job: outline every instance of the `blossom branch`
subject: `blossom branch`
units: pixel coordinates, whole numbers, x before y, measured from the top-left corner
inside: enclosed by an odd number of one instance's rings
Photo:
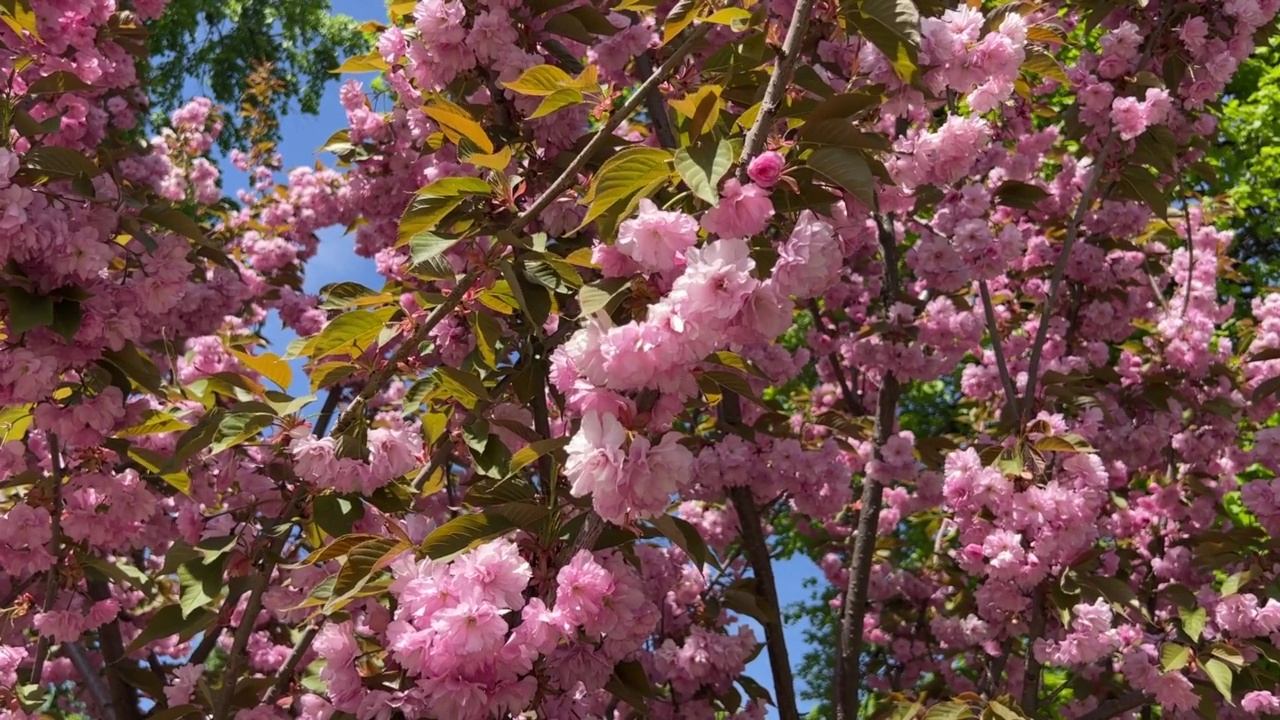
[[[1086,214],[1092,206],[1097,188],[1106,170],[1106,164],[1119,141],[1119,134],[1112,128],[1094,162],[1075,211],[1068,225],[1062,248],[1053,270],[1049,289],[1031,350],[1025,394],[1022,409],[1026,415],[1020,419],[1025,423],[1033,412],[1040,364],[1052,315],[1052,311],[1065,275],[1065,270],[1073,247],[1078,237]],[[1153,55],[1157,43],[1160,39],[1169,17],[1171,3],[1162,3],[1159,18],[1152,33],[1148,37],[1142,52],[1136,64],[1135,75],[1143,71]]]
[[[674,149],[677,145],[677,139],[669,118],[660,85],[655,85],[645,96],[646,109],[654,126],[654,131],[662,147]],[[643,75],[651,75],[653,66],[653,55],[652,50],[648,50],[635,57],[636,69]]]

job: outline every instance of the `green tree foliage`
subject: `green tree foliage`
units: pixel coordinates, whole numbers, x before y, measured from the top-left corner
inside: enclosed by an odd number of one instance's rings
[[[1273,38],[1268,45],[1260,46],[1251,59],[1244,64],[1230,86],[1220,114],[1220,136],[1208,151],[1207,164],[1218,173],[1216,187],[1226,195],[1236,212],[1226,220],[1236,233],[1234,255],[1242,264],[1240,269],[1260,286],[1275,285],[1280,277],[1280,130],[1280,42]]]
[[[355,19],[332,13],[329,0],[174,0],[161,18],[150,25],[151,64],[146,69],[146,87],[156,112],[168,112],[190,96],[190,83],[224,107],[237,108],[250,75],[259,64],[270,63],[283,88],[263,110],[276,118],[295,110],[313,114],[318,112],[326,84],[338,78],[332,72],[345,57],[368,50],[368,41]],[[224,149],[242,145],[247,133],[243,119],[229,113],[220,142]]]

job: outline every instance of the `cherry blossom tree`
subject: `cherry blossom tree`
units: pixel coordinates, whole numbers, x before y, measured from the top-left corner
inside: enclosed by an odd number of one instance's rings
[[[130,141],[144,108],[145,21],[163,13],[164,0],[6,0],[3,15],[0,187],[4,294],[0,312],[0,717],[411,719],[800,717],[772,561],[780,532],[821,553],[835,634],[831,718],[983,718],[1254,717],[1280,713],[1280,429],[1280,296],[1253,287],[1250,308],[1239,308],[1221,199],[1199,195],[1221,96],[1239,65],[1273,29],[1280,0],[950,3],[903,0],[720,2],[437,0],[391,3],[374,50],[340,69],[382,73],[374,92],[348,81],[340,96],[349,123],[326,143],[338,166],[284,170],[260,115],[277,87],[267,68],[255,74],[242,111],[253,142],[230,158],[253,182],[229,198],[209,154],[223,127],[211,101],[193,100],[148,144]],[[338,226],[377,264],[383,288],[340,281],[311,296],[301,286],[321,229]],[[263,329],[280,321],[301,339],[271,352]],[[771,693],[745,666],[767,652]]]

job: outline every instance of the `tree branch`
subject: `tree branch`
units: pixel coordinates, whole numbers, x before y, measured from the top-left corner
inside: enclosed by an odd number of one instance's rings
[[[883,484],[866,475],[863,482],[856,530],[852,540],[852,554],[849,578],[842,609],[840,654],[836,660],[843,666],[837,674],[843,681],[836,710],[838,720],[852,720],[858,716],[861,679],[860,657],[862,652],[863,632],[876,540],[883,497]],[[878,395],[874,422],[875,456],[882,460],[882,449],[893,434],[900,391],[898,380],[891,371],[885,370]],[[877,213],[875,217],[884,261],[885,277],[881,293],[886,315],[896,299],[900,288],[896,234],[891,219]]]
[[[215,698],[213,720],[227,720],[231,715],[236,687],[246,659],[245,652],[262,608],[262,600],[279,556],[288,541],[290,532],[281,532],[271,541],[263,558],[261,570],[251,577],[249,595],[241,621],[235,633],[224,672],[222,690]],[[299,485],[277,524],[287,522],[300,507],[306,491]]]
[[[1024,713],[1030,717],[1035,717],[1039,708],[1039,693],[1041,674],[1041,665],[1035,656],[1034,647],[1035,641],[1044,635],[1046,621],[1045,614],[1045,596],[1044,587],[1040,586],[1033,592],[1031,614],[1029,626],[1021,698],[1021,707]]]
[[[743,150],[739,158],[738,179],[744,183],[747,179],[747,169],[751,160],[763,150],[772,124],[780,107],[798,60],[815,0],[798,0],[793,13],[772,75],[767,85],[760,109],[745,138]]]
[[[739,519],[743,546],[757,580],[757,592],[767,604],[766,612],[770,614],[764,626],[770,667],[773,678],[777,707],[780,720],[799,720],[794,683],[785,637],[780,615],[781,611],[770,553],[761,529],[761,522],[750,488],[739,486],[730,489],[730,497]],[[735,395],[734,402],[739,402]]]
[[[86,688],[104,715],[105,720],[115,720],[115,714],[110,697],[102,684],[99,674],[83,645],[77,641],[62,645],[64,650],[79,674]]]
[[[1061,252],[1055,264],[1048,293],[1031,350],[1026,391],[1022,406],[1024,422],[1028,420],[1035,407],[1035,392],[1038,379],[1039,367],[1055,302],[1063,279],[1071,251],[1078,237],[1085,215],[1091,208],[1097,188],[1105,171],[1106,164],[1118,141],[1118,135],[1113,128],[1101,148],[1082,193],[1079,203],[1069,224]],[[1153,55],[1157,42],[1162,38],[1165,25],[1169,17],[1171,4],[1165,3],[1160,6],[1160,16],[1153,31],[1147,37],[1144,48],[1135,68],[1135,75],[1143,70]]]
[[[656,135],[662,147],[671,149],[677,147],[678,142],[674,132],[661,90],[660,85],[655,85],[645,96],[646,109],[652,121]],[[653,55],[652,50],[647,50],[635,58],[636,69],[646,77],[652,73],[653,61]]]
[[[980,280],[979,285],[980,293],[985,315],[999,374],[1003,383],[1012,417],[1016,419],[1021,417],[1018,407],[1018,395],[1016,387],[1008,368],[1002,345],[1002,337],[999,331],[992,300],[988,286],[985,280]]]

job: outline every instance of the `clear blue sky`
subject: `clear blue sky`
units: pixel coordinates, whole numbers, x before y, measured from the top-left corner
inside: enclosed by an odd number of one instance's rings
[[[318,117],[293,113],[281,119],[282,140],[280,148],[286,169],[302,165],[313,165],[317,159],[326,164],[332,164],[334,157],[316,152],[335,130],[346,127],[346,119],[338,98],[338,81],[329,86]],[[327,284],[342,281],[355,281],[377,289],[383,285],[383,279],[376,272],[372,260],[359,257],[353,252],[353,238],[343,235],[343,228],[330,228],[319,233],[321,239],[317,256],[306,266],[305,289],[313,294]],[[820,571],[807,559],[779,563],[775,569],[780,601],[784,606],[808,598],[809,591],[802,586],[806,578],[820,576]],[[387,20],[380,4],[363,0],[333,0],[333,11],[350,15],[360,20]],[[224,159],[220,162],[224,190],[231,192],[248,185],[248,179]],[[804,649],[802,626],[787,627],[786,634],[793,667],[797,666]],[[772,691],[773,686],[766,655],[763,651],[748,669],[748,674]],[[281,352],[295,336],[273,318],[266,330],[277,352]],[[305,394],[308,389],[299,364],[295,364],[295,394]],[[202,92],[197,84],[188,87],[192,95]],[[763,630],[757,626],[756,634],[763,643]],[[801,702],[801,714],[807,710],[809,703]],[[372,75],[358,76],[367,84]]]

